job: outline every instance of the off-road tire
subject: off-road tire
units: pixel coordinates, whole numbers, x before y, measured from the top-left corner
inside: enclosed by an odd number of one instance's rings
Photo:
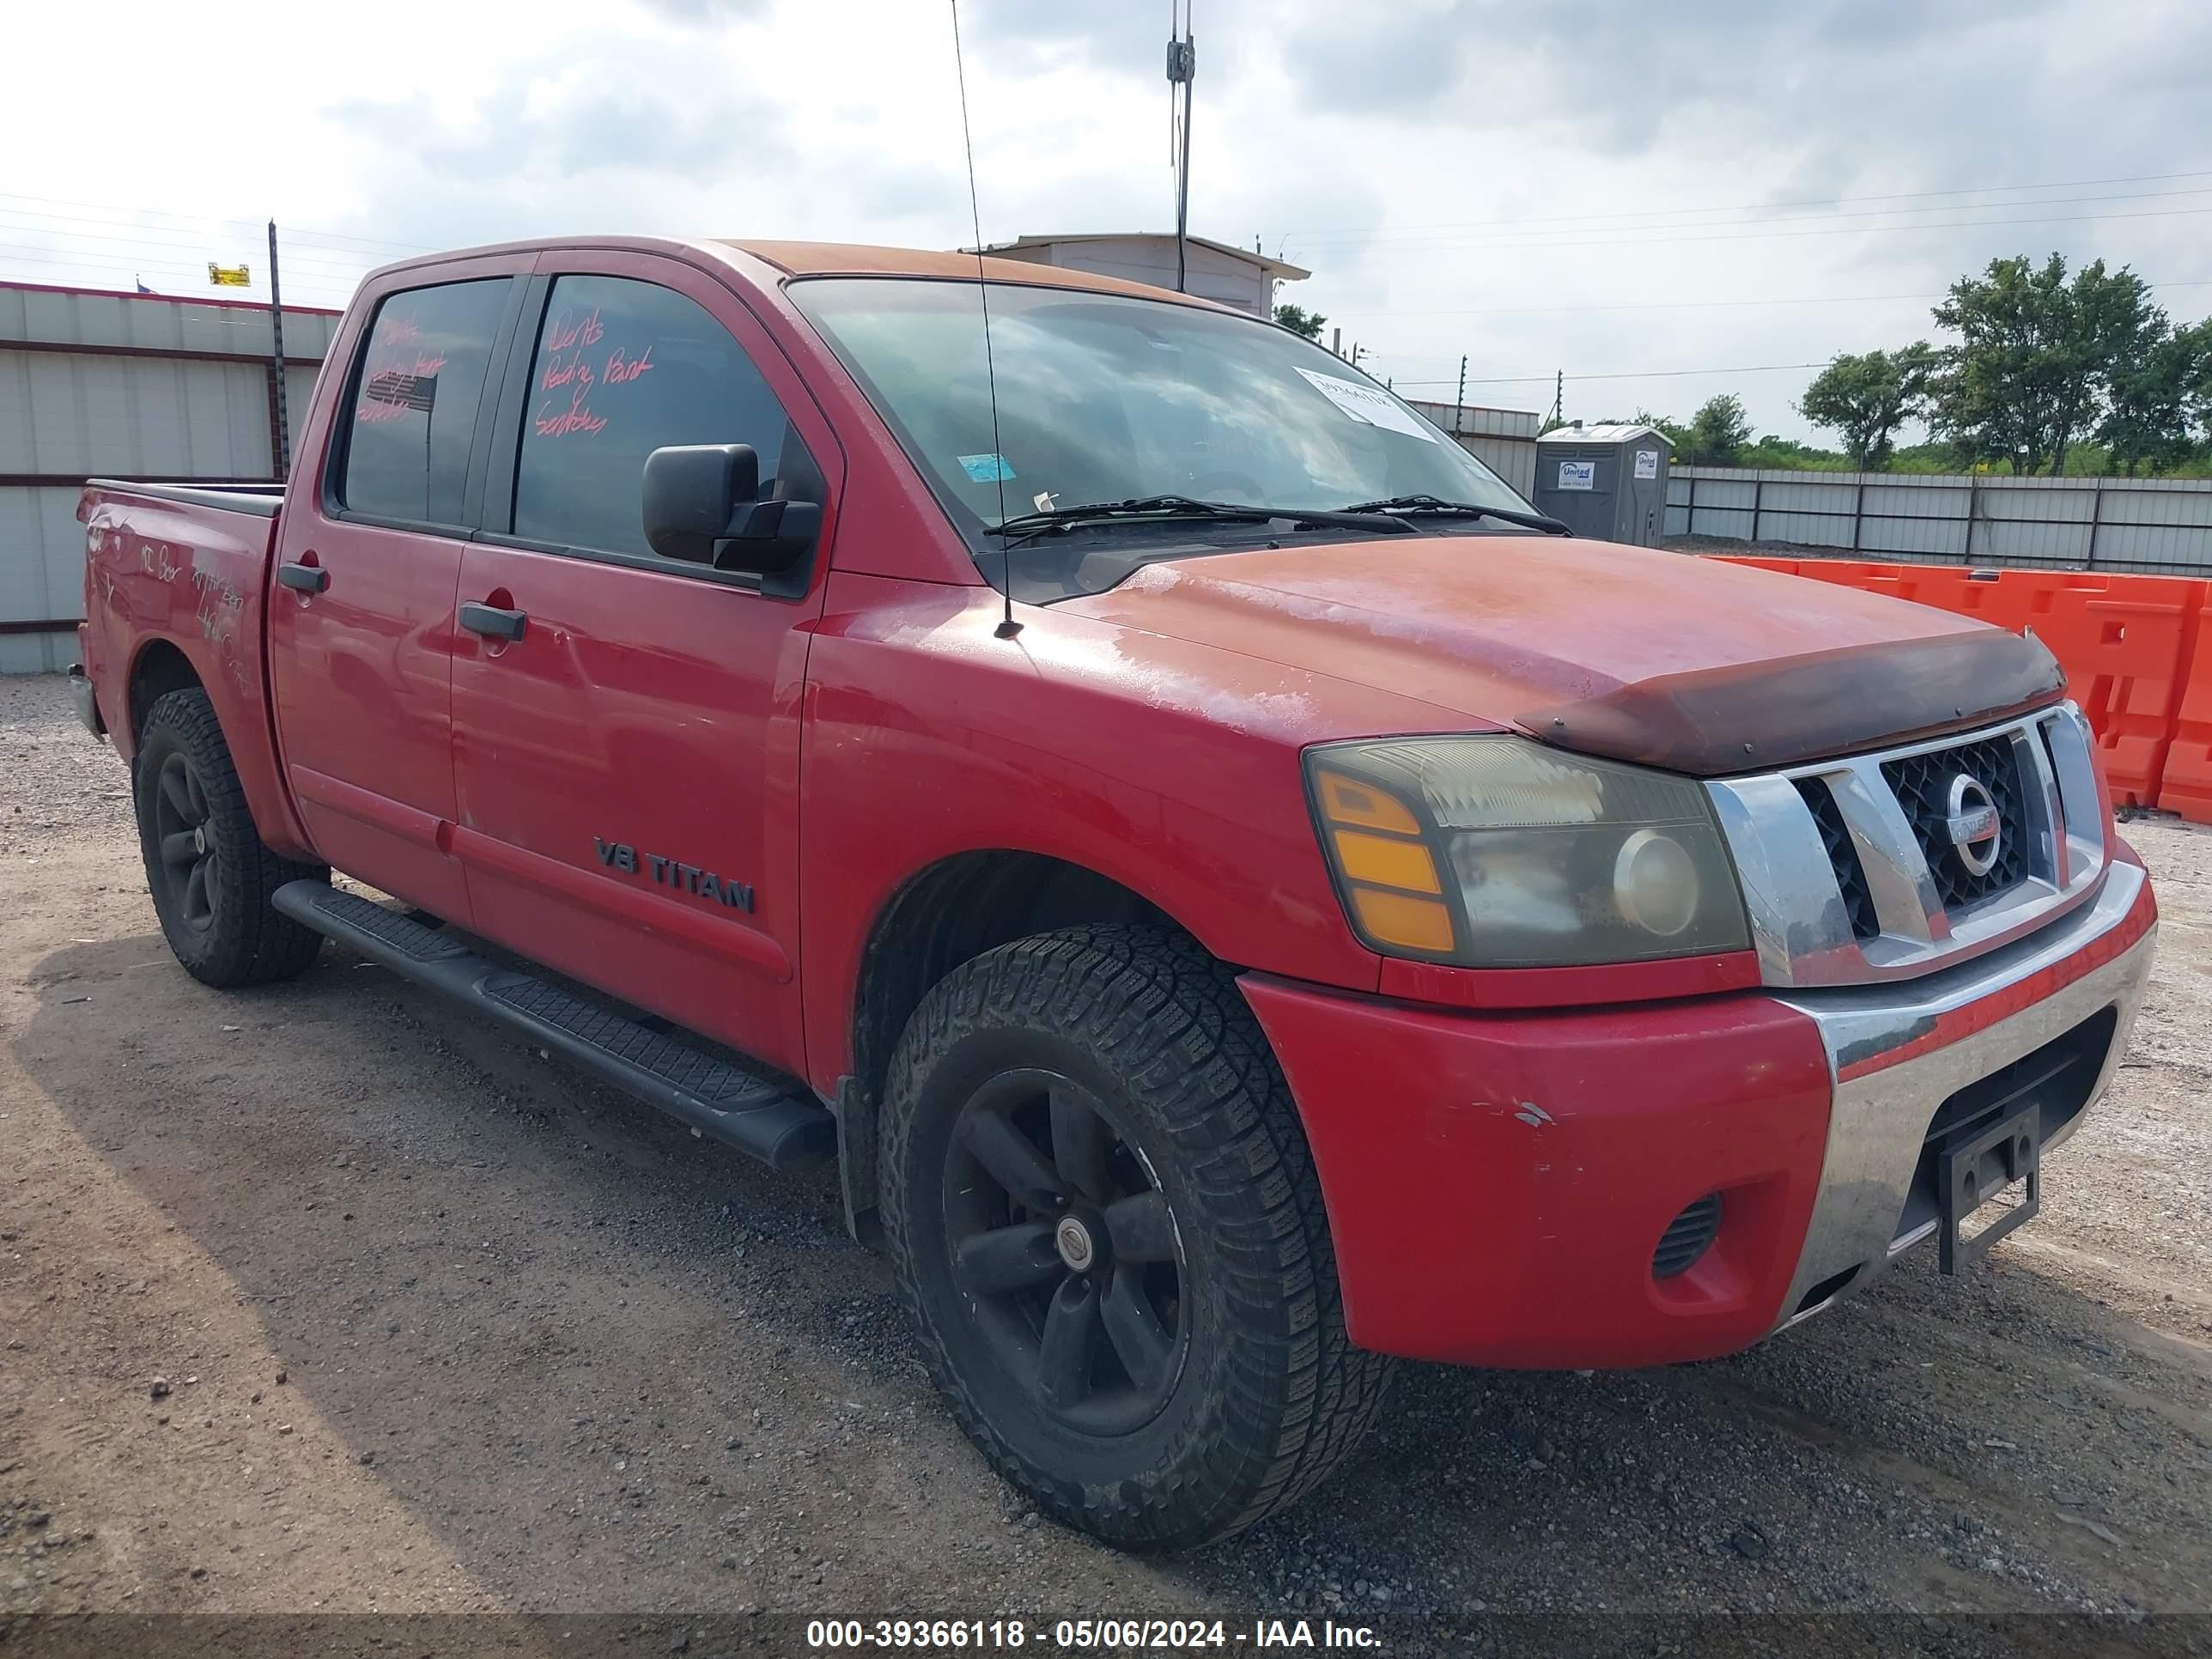
[[[200,981],[225,989],[295,976],[313,963],[323,936],[278,914],[269,902],[278,887],[294,879],[328,878],[327,867],[285,859],[265,847],[252,817],[210,698],[200,689],[184,689],[164,695],[148,714],[132,763],[133,799],[150,893],[167,940],[180,964]],[[204,805],[206,838],[221,872],[202,924],[191,923],[162,855],[159,805],[164,770],[179,759],[188,769]]]
[[[1382,1403],[1392,1364],[1348,1342],[1321,1188],[1287,1084],[1231,973],[1186,936],[1162,927],[1089,925],[1033,937],[991,951],[956,969],[927,994],[892,1056],[882,1114],[879,1188],[886,1246],[930,1372],[962,1428],[998,1471],[1048,1516],[1124,1549],[1188,1549],[1234,1533],[1288,1505],[1321,1482],[1359,1442]],[[945,1168],[957,1121],[982,1080],[1013,1067],[1048,1066],[1079,1079],[1130,1127],[1171,1211],[1183,1266],[1188,1347],[1168,1404],[1141,1430],[1099,1440],[1075,1433],[979,1358],[972,1304],[955,1279],[946,1227]]]

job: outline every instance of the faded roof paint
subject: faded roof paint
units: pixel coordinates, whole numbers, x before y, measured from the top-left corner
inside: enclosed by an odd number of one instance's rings
[[[725,240],[719,243],[763,261],[794,277],[841,275],[893,276],[975,280],[979,266],[988,281],[1030,286],[1051,286],[1176,302],[1241,315],[1248,314],[1201,298],[1114,277],[1023,260],[978,258],[971,252],[831,243]]]
[[[363,287],[395,273],[432,269],[476,258],[544,252],[612,251],[726,258],[728,253],[742,254],[793,278],[842,275],[975,280],[980,262],[986,280],[1015,285],[1068,289],[1181,304],[1249,319],[1251,313],[1211,301],[1123,279],[1028,261],[977,258],[973,252],[820,242],[596,234],[529,239],[435,252],[391,262],[364,275]]]

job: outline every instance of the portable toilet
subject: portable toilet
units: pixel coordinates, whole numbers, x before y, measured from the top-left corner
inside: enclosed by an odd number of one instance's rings
[[[1566,522],[1577,536],[1637,545],[1658,546],[1664,525],[1671,444],[1665,434],[1646,424],[1583,425],[1577,422],[1538,436],[1534,504],[1541,511]]]

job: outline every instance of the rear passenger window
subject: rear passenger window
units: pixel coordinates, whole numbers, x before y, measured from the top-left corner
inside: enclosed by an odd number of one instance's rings
[[[345,440],[343,472],[337,491],[340,503],[352,513],[419,523],[459,524],[476,418],[510,279],[502,277],[425,288],[392,295],[379,307],[358,373]]]
[[[780,473],[789,494],[819,500],[810,463],[777,398],[739,344],[702,306],[670,289],[630,279],[576,275],[560,276],[553,286],[538,337],[520,447],[512,527],[515,535],[538,542],[610,552],[651,555],[642,525],[643,464],[654,448],[676,445],[744,443],[759,455],[761,500],[775,498]]]

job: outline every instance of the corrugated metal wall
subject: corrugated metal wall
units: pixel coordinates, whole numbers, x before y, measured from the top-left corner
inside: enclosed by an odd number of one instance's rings
[[[1537,455],[1535,443],[1542,417],[1533,412],[1408,400],[1409,405],[1448,434],[1455,435],[1461,446],[1486,464],[1524,497],[1534,497]]]
[[[1666,534],[1727,538],[1833,550],[1909,562],[2147,572],[2183,576],[2212,575],[2212,481],[2086,477],[2017,478],[1960,475],[1856,474],[1676,466],[1669,480]]]
[[[0,284],[0,672],[62,669],[75,659],[75,633],[25,627],[82,616],[83,538],[74,516],[82,479],[95,475],[174,479],[270,479],[275,477],[270,315],[266,307]],[[286,307],[287,398],[295,435],[338,320],[338,313]]]

